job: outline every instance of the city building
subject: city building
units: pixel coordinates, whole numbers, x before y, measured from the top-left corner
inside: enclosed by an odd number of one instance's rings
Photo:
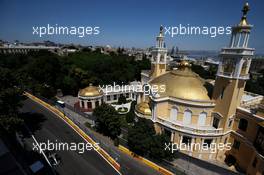
[[[29,52],[34,52],[42,50],[46,50],[54,52],[59,49],[59,47],[53,46],[33,46],[21,45],[15,46],[17,45],[3,45],[5,46],[0,46],[0,54],[27,54]]]
[[[89,86],[85,88],[80,90],[78,94],[78,101],[74,106],[84,112],[91,113],[96,107],[101,105],[103,102],[109,104],[117,103],[120,96],[123,95],[126,99],[126,100],[131,102],[136,100],[136,96],[139,88],[140,82],[134,81],[127,85],[111,85],[100,88],[101,87],[93,86],[91,83]]]
[[[254,49],[248,46],[250,32],[252,27],[247,20],[247,13],[249,10],[249,6],[247,2],[242,10],[243,15],[238,25],[232,26],[232,33],[229,46],[222,49],[220,53],[220,60],[214,86],[209,84],[190,69],[191,64],[187,61],[183,61],[179,64],[178,69],[167,71],[167,50],[164,43],[164,32],[162,26],[156,40],[156,47],[152,50],[151,69],[142,71],[141,76],[141,81],[142,85],[146,84],[159,86],[165,85],[166,91],[145,95],[143,92],[138,94],[137,103],[135,110],[136,116],[152,120],[157,133],[165,133],[171,138],[171,142],[180,145],[183,143],[192,149],[179,151],[202,160],[225,162],[229,165],[235,166],[237,170],[250,174],[264,174],[264,140],[263,129],[264,125],[263,106],[263,96],[246,92],[244,90],[246,82],[249,78],[249,71],[252,57],[254,53]],[[206,145],[212,148],[213,145],[219,145],[230,143],[229,149],[221,149],[217,148],[215,152],[197,147],[197,145]]]

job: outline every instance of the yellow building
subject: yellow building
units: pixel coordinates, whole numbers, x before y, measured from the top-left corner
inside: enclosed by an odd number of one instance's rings
[[[75,107],[79,108],[80,109],[84,112],[92,112],[96,107],[101,105],[103,102],[103,92],[99,87],[93,86],[91,83],[89,86],[85,88],[80,90],[78,94],[78,99],[80,100],[76,103]]]
[[[183,144],[187,145],[192,149],[179,150],[189,155],[200,159],[207,160],[226,161],[229,165],[233,164],[236,168],[249,174],[264,174],[264,124],[263,111],[260,103],[263,98],[262,96],[249,94],[244,92],[245,83],[249,76],[249,69],[254,49],[247,46],[252,25],[248,24],[246,15],[249,9],[247,2],[243,9],[243,15],[238,25],[232,27],[232,34],[229,47],[226,47],[221,50],[220,57],[221,57],[215,82],[213,87],[190,69],[191,65],[187,62],[183,61],[179,64],[178,69],[168,71],[166,67],[167,61],[167,51],[164,45],[164,36],[163,27],[161,26],[156,45],[152,52],[152,66],[150,71],[142,71],[141,76],[141,84],[159,87],[165,87],[164,91],[159,90],[149,95],[145,95],[143,91],[138,97],[137,104],[135,110],[135,114],[139,117],[147,118],[153,121],[157,133],[165,132],[171,138],[171,142],[179,145]],[[205,145],[211,148],[217,145],[216,152],[211,149],[202,149],[199,146]],[[255,115],[248,107],[257,106],[258,111]],[[222,144],[225,145],[224,149],[217,147]]]

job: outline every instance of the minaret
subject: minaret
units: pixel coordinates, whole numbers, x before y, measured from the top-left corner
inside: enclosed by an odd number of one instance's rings
[[[159,34],[156,38],[156,47],[152,50],[151,67],[151,72],[150,77],[151,79],[156,77],[166,72],[166,64],[167,54],[167,50],[165,47],[164,37],[164,33],[163,26],[160,26],[160,30]]]
[[[251,57],[253,56],[254,50],[253,48],[249,48],[248,45],[249,37],[252,25],[248,24],[247,19],[247,13],[249,10],[249,6],[247,2],[242,9],[243,15],[238,25],[232,27],[232,34],[230,43],[229,47],[222,48],[220,55],[220,63],[219,65],[215,83],[214,91],[212,96],[216,103],[215,112],[220,114],[219,119],[219,128],[223,128],[225,132],[230,126],[230,120],[233,120],[236,110],[240,103],[242,95],[243,95],[246,82],[249,78],[249,70],[251,62]]]

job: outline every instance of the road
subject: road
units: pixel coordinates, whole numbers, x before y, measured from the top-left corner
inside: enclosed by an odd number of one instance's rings
[[[25,100],[21,111],[26,113],[27,112],[41,114],[34,117],[41,117],[40,122],[41,120],[40,126],[37,130],[35,126],[29,126],[30,129],[34,130],[33,133],[38,142],[47,143],[47,139],[48,140],[54,143],[59,142],[71,144],[69,143],[86,143],[84,139],[83,139],[71,128],[59,118],[49,111],[42,106],[31,100]],[[95,175],[114,175],[119,173],[94,150],[90,151],[86,151],[82,154],[77,152],[68,150],[69,151],[58,151],[56,152],[61,159],[61,163],[56,167],[56,171],[61,175],[75,175],[79,174],[86,175],[84,174]]]

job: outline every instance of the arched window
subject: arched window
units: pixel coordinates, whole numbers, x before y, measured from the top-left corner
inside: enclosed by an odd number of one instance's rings
[[[164,55],[161,55],[160,58],[160,62],[164,62]]]
[[[177,119],[177,115],[178,111],[177,108],[173,107],[172,109],[171,107],[170,116],[170,120],[172,121],[176,121]]]
[[[223,60],[223,65],[224,73],[231,74],[232,74],[235,68],[235,61],[233,59],[229,58]]]
[[[192,112],[190,110],[186,110],[184,113],[183,124],[191,124],[192,116]]]
[[[247,74],[247,67],[248,63],[246,62],[249,62],[245,60],[242,66],[241,70],[241,74],[242,76]]]
[[[205,126],[206,124],[206,120],[207,114],[204,112],[203,112],[199,114],[198,125],[199,126]]]
[[[92,108],[92,102],[88,101],[87,104],[87,108],[90,109]]]

